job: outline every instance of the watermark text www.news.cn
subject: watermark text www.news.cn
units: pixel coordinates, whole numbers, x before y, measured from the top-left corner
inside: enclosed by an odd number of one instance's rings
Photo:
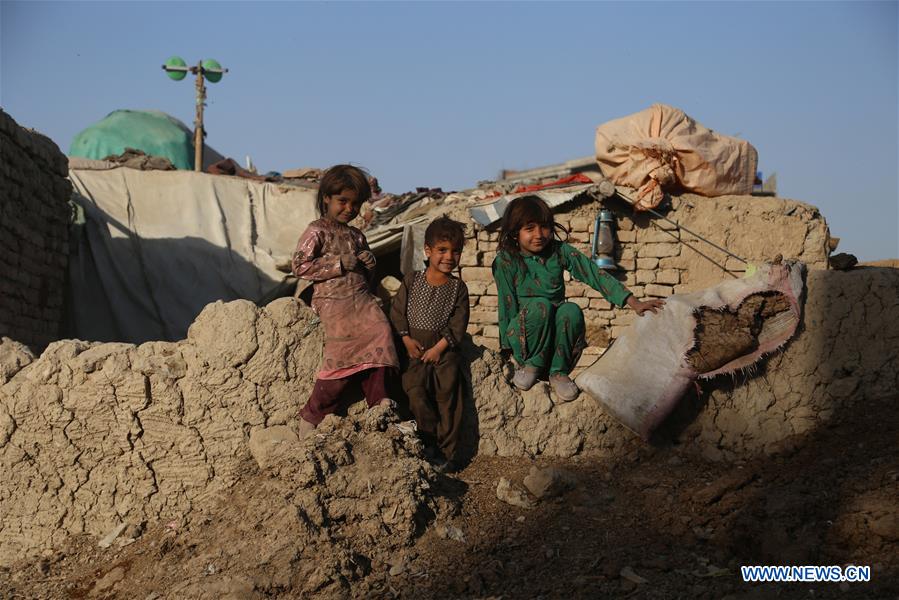
[[[741,574],[744,582],[869,582],[871,578],[871,571],[870,566],[864,566],[848,565],[844,567],[835,565],[827,566],[741,566]]]

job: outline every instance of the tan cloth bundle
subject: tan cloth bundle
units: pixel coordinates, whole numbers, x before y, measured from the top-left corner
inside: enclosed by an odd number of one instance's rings
[[[603,174],[616,184],[637,189],[637,210],[657,207],[666,191],[681,189],[710,197],[731,194],[750,194],[754,183],[758,159],[756,149],[746,141],[716,133],[687,116],[682,110],[663,104],[655,104],[646,110],[605,123],[597,128],[595,141],[596,157]]]

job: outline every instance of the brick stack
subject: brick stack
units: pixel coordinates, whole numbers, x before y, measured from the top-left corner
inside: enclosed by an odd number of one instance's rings
[[[0,336],[8,336],[39,351],[58,338],[63,311],[63,300],[68,260],[68,225],[70,212],[68,203],[71,193],[71,185],[67,178],[68,166],[66,157],[49,138],[21,127],[6,113],[0,109],[0,252]]]

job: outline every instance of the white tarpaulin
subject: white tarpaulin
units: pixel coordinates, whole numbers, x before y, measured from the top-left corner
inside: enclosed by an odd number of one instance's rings
[[[149,340],[175,340],[185,338],[187,327],[207,303],[217,300],[247,299],[257,301],[282,282],[284,275],[275,265],[287,262],[303,229],[315,218],[315,191],[245,179],[184,171],[143,171],[127,168],[105,170],[70,169],[75,201],[84,211],[86,221],[70,261],[70,335],[87,340],[141,342]]]

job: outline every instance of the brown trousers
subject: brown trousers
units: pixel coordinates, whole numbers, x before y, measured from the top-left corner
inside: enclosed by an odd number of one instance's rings
[[[463,411],[463,397],[462,380],[459,373],[460,363],[459,353],[449,348],[443,352],[438,364],[426,364],[417,359],[410,358],[410,363],[402,378],[403,387],[409,399],[410,409],[417,423],[419,433],[426,444],[438,447],[447,459],[453,459],[460,434]],[[441,337],[435,332],[412,330],[409,335],[424,345],[426,349],[434,345]]]
[[[349,385],[358,383],[361,387],[369,407],[375,406],[386,397],[386,381],[388,370],[394,370],[386,367],[377,367],[364,370],[344,378],[329,380],[317,379],[310,398],[307,403],[300,411],[300,417],[316,426],[329,414],[337,412],[341,407],[341,397]]]

